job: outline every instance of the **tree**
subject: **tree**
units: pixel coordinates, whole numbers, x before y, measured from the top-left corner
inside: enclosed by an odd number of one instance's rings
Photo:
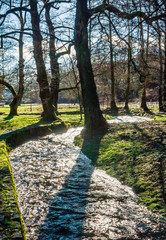
[[[51,20],[50,13],[51,7],[54,2],[50,2],[50,3],[46,0],[44,0],[45,8],[45,16],[47,24],[49,31],[50,38],[49,41],[49,52],[51,71],[51,82],[50,86],[51,92],[51,101],[55,108],[56,113],[57,112],[58,96],[59,87],[60,79],[59,66],[58,59],[56,56],[55,37],[55,32],[53,24]]]
[[[158,91],[159,98],[158,96],[159,100],[159,111],[163,111],[164,110],[163,103],[163,98],[162,94],[163,92],[163,88],[162,90],[163,86],[162,87],[163,83],[163,58],[162,54],[161,39],[161,33],[158,22],[157,24],[158,34],[158,40],[159,56],[159,63],[160,69],[159,74],[160,72],[159,77],[159,93]]]
[[[10,36],[9,37],[10,33],[2,34],[1,37],[1,44],[3,49],[3,39],[6,38],[10,38],[17,41],[19,44],[19,80],[18,91],[15,91],[14,89],[9,83],[5,82],[4,77],[2,80],[1,78],[1,83],[9,89],[13,95],[13,99],[11,103],[10,104],[10,111],[9,115],[14,116],[14,115],[18,115],[17,109],[21,102],[23,96],[24,88],[24,68],[23,49],[23,42],[24,26],[26,21],[26,17],[24,16],[23,15],[22,10],[20,10],[19,13],[14,13],[20,23],[20,28],[19,39],[18,39],[15,37]],[[20,5],[20,9],[21,9],[23,4],[23,0],[21,0]],[[8,3],[5,4],[9,5]]]
[[[89,131],[104,130],[107,126],[106,121],[102,115],[102,113],[100,109],[99,102],[96,90],[96,86],[94,80],[94,78],[90,56],[90,52],[88,46],[88,29],[87,31],[89,17],[88,14],[87,1],[78,0],[76,5],[76,9],[75,32],[75,45],[77,60],[77,64],[79,71],[79,75],[81,86],[83,103],[85,118],[85,128]]]
[[[19,88],[17,93],[10,104],[10,111],[9,115],[13,116],[18,114],[17,110],[19,105],[20,105],[23,95],[24,91],[24,66],[23,49],[23,42],[24,26],[26,21],[25,16],[23,18],[23,14],[21,10],[20,10],[19,14],[15,14],[19,20],[20,22],[20,28],[19,45]],[[21,0],[20,7],[21,9],[23,2],[23,0]]]
[[[164,48],[165,53],[164,60],[164,97],[163,95],[164,106],[163,110],[166,111],[166,17],[165,15],[164,22],[165,26],[164,37],[165,37],[164,42],[164,47],[165,49]],[[166,1],[164,4],[165,10],[166,12]]]
[[[46,69],[43,57],[42,44],[42,36],[40,30],[40,19],[37,7],[37,0],[30,0],[30,10],[32,27],[33,35],[34,56],[36,62],[37,72],[37,80],[39,84],[40,88],[40,96],[42,103],[43,107],[43,111],[42,115],[44,120],[55,120],[56,118],[55,113],[55,109],[52,103],[51,99],[51,95],[48,82],[47,76]]]
[[[132,48],[131,43],[132,45],[131,36],[131,32],[130,34],[131,29],[130,24],[130,22],[129,19],[127,23],[128,27],[128,48],[127,55],[128,53],[127,60],[127,84],[125,96],[125,104],[124,109],[127,111],[129,111],[129,97],[130,93],[131,77],[131,62],[132,54],[132,50],[131,50]],[[127,0],[127,7],[129,10],[129,1]]]
[[[110,53],[110,68],[111,84],[111,104],[110,109],[112,113],[117,113],[118,109],[116,105],[115,96],[115,81],[114,66],[114,62],[113,49],[112,32],[112,25],[111,18],[111,14],[109,11],[109,17],[108,15],[109,23],[109,37]]]
[[[142,72],[142,77],[141,75],[140,80],[143,86],[143,90],[141,100],[141,108],[145,111],[149,111],[148,106],[147,108],[146,95],[147,78],[147,77],[149,73],[148,68],[147,62],[147,58],[146,58],[148,55],[148,53],[146,57],[145,52],[145,47],[144,38],[143,25],[141,21],[140,24],[140,30],[141,46],[140,63],[141,70]]]

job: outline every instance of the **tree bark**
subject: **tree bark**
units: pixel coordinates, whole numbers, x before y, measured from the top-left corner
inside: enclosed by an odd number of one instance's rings
[[[128,48],[128,61],[127,66],[128,64],[127,69],[128,67],[127,80],[127,85],[125,99],[125,107],[124,107],[126,111],[129,111],[129,101],[130,89],[131,75],[131,50],[129,46]],[[129,39],[129,43],[130,45],[130,41]]]
[[[163,111],[163,105],[162,90],[163,75],[162,56],[161,41],[161,33],[159,28],[158,27],[159,33],[158,31],[158,36],[159,52],[159,62],[160,68],[159,83],[159,100],[158,98],[159,102],[159,111]]]
[[[145,52],[144,39],[144,35],[142,21],[140,24],[141,43],[141,59],[143,72],[144,76],[143,83],[143,88],[141,100],[141,108],[145,111],[149,111],[148,107],[147,106],[146,97],[146,93],[147,77],[147,68],[146,64],[147,66],[146,61],[147,59],[145,59]],[[148,54],[147,54],[146,58],[147,58]],[[150,32],[146,33],[149,34],[149,33]],[[148,52],[148,49],[147,50]]]
[[[85,119],[85,127],[88,132],[94,132],[100,130],[106,129],[107,126],[106,121],[102,115],[102,113],[100,109],[99,102],[96,89],[96,85],[95,85],[90,56],[90,52],[88,46],[88,29],[87,31],[88,23],[88,17],[87,0],[77,0],[76,10],[75,31],[75,47],[76,51],[77,63],[81,85],[83,105],[84,109]]]
[[[128,55],[127,70],[127,85],[125,97],[125,105],[124,109],[128,112],[129,112],[129,100],[130,90],[131,74],[131,60],[132,56],[131,47],[131,39],[130,26],[129,19],[128,22],[128,33],[129,31],[128,36]],[[128,0],[127,2],[127,6],[129,6],[128,4]]]
[[[164,34],[165,36],[164,49],[165,53],[164,60],[164,90],[163,103],[164,105],[163,110],[166,111],[166,16],[165,19],[165,30]],[[166,10],[166,2],[165,4],[165,12]]]
[[[37,0],[30,0],[30,6],[31,12],[30,10],[33,35],[34,57],[35,59],[37,70],[37,80],[39,84],[40,90],[40,97],[42,102],[43,110],[42,116],[44,120],[51,121],[56,119],[55,113],[55,109],[53,105],[52,104],[48,81],[46,71],[45,65],[43,57],[42,46],[42,39],[39,23],[40,25],[40,20],[37,8]]]
[[[49,47],[50,64],[51,68],[51,76],[52,74],[50,87],[51,93],[51,101],[55,108],[56,113],[57,112],[58,100],[58,93],[60,80],[59,65],[58,60],[56,57],[55,39],[55,33],[53,24],[50,17],[50,12],[51,6],[48,2],[47,0],[44,0],[45,4],[45,10],[46,20],[49,31],[50,36]]]
[[[111,17],[111,13],[109,11],[109,34],[110,50],[110,68],[111,84],[111,104],[110,108],[111,112],[116,114],[118,110],[117,105],[116,107],[115,94],[115,80],[114,67],[113,50],[112,35]]]
[[[23,49],[23,40],[24,24],[21,10],[20,12],[20,17],[19,17],[21,25],[19,41],[19,87],[18,92],[10,104],[10,111],[9,115],[12,116],[18,115],[18,107],[20,104],[23,96],[24,90],[24,66]]]
[[[146,99],[146,79],[144,79],[143,88],[142,96],[141,101],[141,107],[144,111],[148,111],[149,110],[147,106]]]

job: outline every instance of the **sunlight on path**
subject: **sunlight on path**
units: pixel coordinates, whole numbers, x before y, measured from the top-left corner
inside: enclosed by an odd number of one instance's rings
[[[114,116],[115,119],[109,120],[106,122],[111,123],[136,123],[149,121],[153,121],[153,119],[144,117],[134,116]]]
[[[91,161],[73,144],[74,137],[79,134],[82,128],[75,128],[62,133],[56,133],[30,141],[13,150],[10,155],[20,205],[27,232],[27,240],[49,240],[62,239],[66,240],[71,239],[92,239],[96,240],[119,239],[165,239],[163,234],[164,222],[160,225],[163,220],[160,216],[153,214],[144,207],[139,205],[136,197],[131,188],[123,185],[116,179],[107,175],[104,171],[96,169],[91,165]],[[121,121],[125,121],[123,117]]]

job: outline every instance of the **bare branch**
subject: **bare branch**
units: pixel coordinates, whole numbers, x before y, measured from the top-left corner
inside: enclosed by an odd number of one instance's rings
[[[56,58],[57,60],[62,56],[68,54],[70,54],[71,48],[74,44],[75,43],[71,43],[70,45],[69,43],[68,49],[66,51],[62,52],[56,54]]]
[[[79,81],[74,87],[66,88],[59,89],[58,92],[72,90],[77,89],[79,84],[81,83]]]
[[[12,86],[12,85],[9,84],[9,83],[2,79],[0,79],[0,84],[6,86],[11,92],[14,97],[16,97],[16,95],[17,95],[15,90]]]
[[[89,14],[89,18],[95,14],[98,13],[102,13],[107,10],[108,11],[113,13],[119,17],[122,18],[131,20],[135,18],[135,17],[139,17],[144,19],[148,24],[152,24],[152,22],[157,20],[159,19],[161,20],[166,17],[166,13],[165,12],[157,16],[151,17],[158,9],[153,12],[153,13],[149,15],[151,16],[147,16],[144,12],[140,11],[136,11],[132,13],[123,12],[117,8],[113,5],[109,4],[102,4],[92,9],[90,9],[88,10]],[[163,3],[158,7],[160,8],[164,3]]]
[[[9,14],[12,14],[18,11],[22,11],[31,12],[29,11],[31,10],[26,7],[15,7],[17,8],[13,8],[9,10],[5,13],[4,14],[0,14],[0,21],[2,18],[2,23],[1,21],[0,26],[3,24],[6,18]]]
[[[22,33],[26,35],[32,36],[32,34],[27,32],[16,31],[12,31],[14,32],[10,32],[5,34],[0,35],[1,41],[1,45],[0,49],[4,48],[3,47],[3,38],[9,38],[13,39],[17,41],[18,41],[20,40],[14,37],[8,35],[19,33],[19,34]]]

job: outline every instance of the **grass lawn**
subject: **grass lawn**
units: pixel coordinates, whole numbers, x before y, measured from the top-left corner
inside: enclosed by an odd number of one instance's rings
[[[0,134],[6,133],[6,132],[21,128],[29,125],[36,124],[45,124],[41,119],[42,106],[40,105],[23,105],[18,108],[18,110],[19,116],[9,117],[8,116],[9,112],[9,108],[8,106],[2,107],[0,109]],[[71,126],[75,126],[82,125],[83,127],[83,121],[80,116],[78,106],[67,104],[69,105],[60,105],[59,108],[59,113],[58,117],[63,121],[64,121],[66,125]]]

